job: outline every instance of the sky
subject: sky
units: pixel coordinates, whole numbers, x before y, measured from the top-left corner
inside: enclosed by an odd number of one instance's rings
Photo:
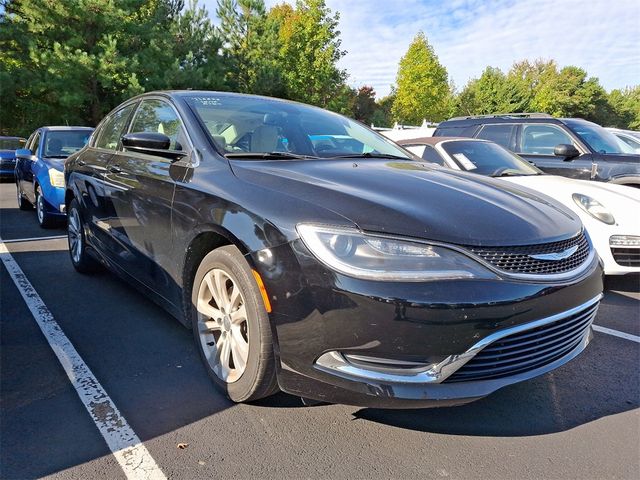
[[[589,76],[596,76],[607,90],[640,84],[640,0],[326,0],[328,7],[340,13],[341,47],[348,52],[339,63],[349,74],[349,84],[355,87],[371,84],[379,97],[387,96],[396,76],[398,63],[418,31],[423,31],[459,90],[470,80],[479,76],[487,65],[507,71],[515,60],[555,59],[560,66],[574,65],[585,69]],[[216,0],[199,0],[208,8],[211,18],[215,17]],[[283,1],[265,0],[268,7]]]

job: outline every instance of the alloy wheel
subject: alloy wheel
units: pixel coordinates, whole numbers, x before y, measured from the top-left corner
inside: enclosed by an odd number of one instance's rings
[[[70,212],[68,222],[68,236],[72,259],[76,263],[80,262],[82,251],[82,240],[81,225],[79,215],[77,209],[73,208]]]
[[[228,383],[233,383],[241,377],[246,368],[249,351],[249,338],[247,314],[244,297],[236,281],[225,271],[215,267],[205,275],[199,287],[196,307],[198,314],[197,326],[199,339],[206,359],[213,372],[222,380]]]
[[[40,192],[39,189],[37,192],[36,207],[38,219],[41,224],[44,222],[44,202],[43,197]]]

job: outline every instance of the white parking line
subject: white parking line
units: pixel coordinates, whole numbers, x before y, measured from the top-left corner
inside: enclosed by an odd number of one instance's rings
[[[133,480],[164,480],[166,477],[108,395],[57,323],[52,314],[7,249],[4,242],[0,238],[0,258],[52,349],[60,362],[76,392],[128,479]]]
[[[608,328],[597,325],[592,325],[593,330],[610,335],[629,340],[640,344],[640,336],[634,335]]]
[[[41,240],[45,240],[60,239],[67,238],[67,235],[60,235],[56,236],[36,237],[25,238],[19,239],[2,240],[1,239],[2,243],[13,243],[24,242]]]

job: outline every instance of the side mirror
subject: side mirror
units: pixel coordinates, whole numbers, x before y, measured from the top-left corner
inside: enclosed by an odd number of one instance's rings
[[[564,157],[564,161],[569,161],[579,156],[581,154],[574,145],[568,144],[558,144],[554,149],[554,155]]]
[[[15,152],[15,157],[18,158],[23,159],[30,160],[33,155],[33,154],[30,149],[20,148],[22,149],[17,149]]]
[[[170,138],[162,133],[148,132],[135,132],[124,135],[121,139],[122,144],[125,149],[151,155],[159,156],[175,160],[185,157],[189,153],[178,150],[169,150],[171,142]]]

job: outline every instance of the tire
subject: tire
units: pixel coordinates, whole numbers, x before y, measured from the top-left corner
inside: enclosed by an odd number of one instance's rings
[[[225,392],[233,402],[247,402],[266,397],[278,391],[273,343],[269,319],[258,287],[249,266],[239,250],[233,246],[223,246],[207,254],[200,264],[193,281],[191,300],[191,321],[195,342],[208,374],[219,389]],[[224,289],[211,293],[219,285],[224,285]]]
[[[37,219],[39,224],[41,228],[47,229],[56,227],[58,224],[58,220],[51,214],[47,212],[46,207],[46,202],[42,194],[40,186],[36,184],[35,191],[36,209]]]
[[[19,210],[24,211],[28,211],[33,209],[33,204],[26,199],[22,193],[20,188],[17,183],[16,185],[17,191],[17,202]]]
[[[78,202],[74,198],[69,205],[68,214],[68,221],[67,232],[69,247],[70,258],[74,268],[80,273],[86,274],[95,272],[101,270],[101,264],[88,253],[84,228]]]

